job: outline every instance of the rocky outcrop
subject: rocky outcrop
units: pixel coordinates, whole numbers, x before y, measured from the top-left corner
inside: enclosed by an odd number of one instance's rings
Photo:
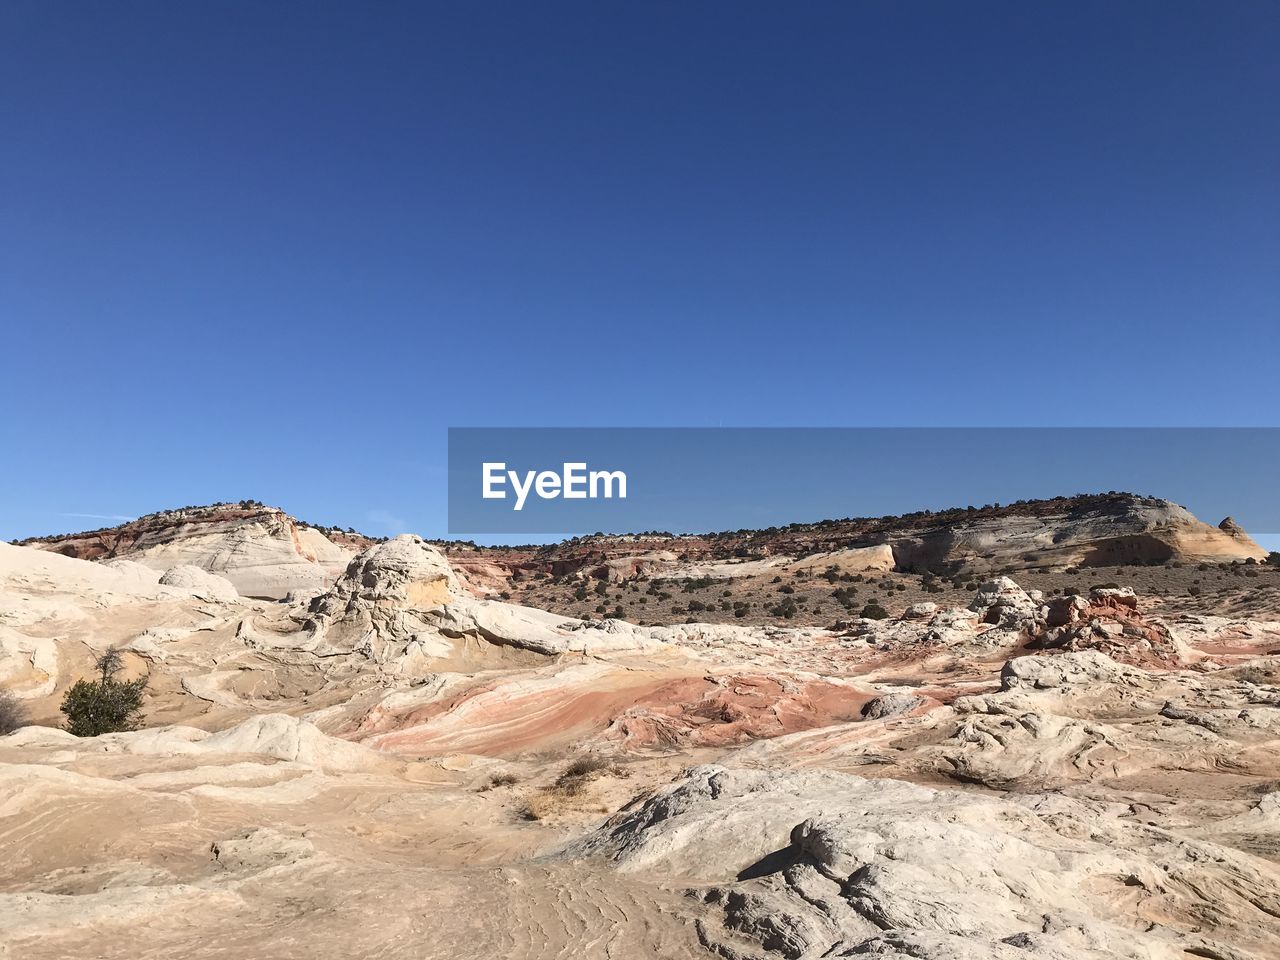
[[[841,574],[852,574],[890,571],[895,569],[896,561],[893,548],[889,543],[868,546],[847,548],[840,550],[818,553],[802,557],[789,566],[790,570],[821,573],[829,570]]]
[[[988,575],[1007,570],[1192,562],[1222,563],[1264,559],[1267,554],[1229,517],[1216,528],[1200,521],[1184,508],[1168,501],[1117,493],[1026,501],[1018,504],[793,525],[784,528],[703,535],[648,534],[582,537],[544,547],[484,548],[461,543],[439,545],[475,595],[500,594],[510,579],[532,575],[590,577],[615,582],[647,577],[740,577],[766,572],[861,574],[894,570]],[[30,545],[84,559],[129,558],[161,571],[178,564],[194,565],[230,579],[242,596],[281,599],[291,593],[314,596],[333,583],[353,556],[373,542],[361,535],[305,525],[276,508],[257,505],[221,504],[152,514],[114,528],[28,541]]]
[[[706,766],[693,769],[672,785],[569,848],[570,856],[604,857],[619,870],[686,885],[691,895],[719,914],[703,923],[703,937],[716,951],[732,957],[908,956],[922,960],[1003,957],[1083,958],[1205,956],[1262,956],[1280,948],[1280,934],[1257,927],[1261,914],[1274,916],[1280,907],[1275,866],[1267,861],[1208,843],[1190,845],[1163,833],[1134,831],[1125,824],[1126,808],[1032,794],[1015,801],[815,770],[782,772]]]
[[[359,652],[381,663],[404,654],[408,644],[420,637],[433,642],[440,654],[448,648],[442,644],[429,612],[441,610],[451,599],[463,597],[461,585],[440,552],[416,536],[407,534],[373,546],[354,558],[330,589],[311,600],[303,621],[310,638],[309,649],[326,655]]]
[[[1267,554],[1230,518],[1217,528],[1203,523],[1184,508],[1168,501],[1119,493],[1027,501],[1011,505],[917,513],[904,516],[827,521],[778,528],[703,535],[641,535],[584,537],[540,548],[465,548],[464,563],[476,563],[481,558],[512,573],[537,571],[554,576],[587,575],[610,579],[643,576],[728,578],[755,575],[770,571],[860,573],[893,570],[984,575],[1025,569],[1158,564],[1175,561],[1221,563],[1263,559]],[[678,562],[644,567],[636,559],[675,556]]]
[[[317,528],[302,524],[278,508],[255,505],[222,504],[205,507],[192,507],[149,515],[113,528],[27,542],[32,546],[80,559],[101,560],[124,558],[162,572],[179,564],[194,566],[229,579],[241,596],[282,599],[292,590],[314,595],[334,581],[354,555],[350,547],[335,543]]]
[[[0,687],[18,699],[32,699],[51,695],[55,690],[60,676],[59,661],[56,641],[51,638],[30,636],[0,624]]]
[[[81,739],[47,725],[0,736],[0,823],[9,871],[0,898],[0,949],[34,960],[135,954],[141,928],[151,954],[170,957],[207,942],[251,960],[280,955],[589,957],[751,960],[862,956],[923,960],[1181,960],[1190,956],[1258,960],[1279,955],[1280,824],[1280,623],[1259,603],[1256,618],[1210,617],[1177,605],[1182,593],[1148,597],[1110,586],[1077,597],[1070,577],[1040,593],[997,575],[956,601],[954,587],[882,620],[853,614],[894,577],[845,578],[827,550],[806,554],[818,589],[862,590],[844,623],[638,625],[615,619],[578,619],[473,595],[434,545],[409,536],[366,547],[327,589],[283,603],[202,597],[193,586],[212,576],[202,568],[153,577],[126,558],[103,564],[0,543],[0,681],[36,723],[59,723],[59,695],[109,646],[122,651],[127,676],[148,676],[145,730]],[[1214,578],[1274,598],[1267,569],[1240,568]],[[742,556],[719,565],[790,564],[792,556]]]
[[[1077,502],[1063,501],[1061,506],[1027,513],[1011,510],[1006,514],[958,522],[893,541],[899,568],[976,571],[1036,567],[1054,568],[1157,564],[1173,561],[1216,562],[1262,558],[1267,554],[1237,527],[1232,533],[1204,524],[1182,507],[1167,501],[1120,495]]]
[[[653,630],[620,621],[582,621],[527,607],[473,597],[437,548],[414,535],[404,535],[372,546],[355,558],[331,589],[312,599],[306,608],[247,620],[239,628],[239,638],[252,649],[301,651],[324,658],[354,657],[377,664],[385,675],[420,678],[445,667],[475,669],[499,663],[505,656],[530,654],[551,657],[572,653],[612,653],[653,649],[661,645]]]
[[[1045,613],[1040,603],[1008,577],[1000,577],[981,585],[969,609],[980,616],[983,623],[1032,631],[1043,620]]]
[[[1046,628],[1036,639],[1037,646],[1068,651],[1096,650],[1114,659],[1128,662],[1171,663],[1179,661],[1187,652],[1186,645],[1178,641],[1164,623],[1149,620],[1139,612],[1137,596],[1130,588],[1093,588],[1088,597],[1076,596],[1056,598],[1047,606]]]
[[[212,574],[199,567],[188,565],[180,565],[167,569],[158,580],[159,585],[169,586],[191,592],[195,596],[211,599],[233,600],[239,597],[235,587],[227,578]]]
[[[892,693],[875,697],[866,703],[861,710],[861,717],[865,720],[881,720],[908,714],[918,709],[928,703],[925,698],[915,694],[907,693]]]

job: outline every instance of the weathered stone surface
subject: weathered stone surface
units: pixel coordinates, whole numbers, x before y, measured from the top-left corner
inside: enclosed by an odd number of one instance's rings
[[[197,596],[213,599],[232,600],[238,597],[236,589],[228,579],[210,573],[196,566],[180,565],[168,569],[159,578],[159,584],[188,591]]]
[[[33,542],[34,546],[82,559],[125,559],[162,572],[175,566],[192,565],[230,580],[241,596],[282,598],[292,590],[314,594],[332,583],[353,556],[351,548],[334,542],[318,529],[300,523],[276,507],[224,504],[155,513],[109,529]]]
[[[814,770],[783,773],[708,766],[693,769],[681,780],[572,846],[574,855],[605,857],[619,869],[683,882],[723,914],[705,927],[709,941],[729,955],[788,957],[878,955],[938,958],[1004,956],[1011,946],[1036,956],[1172,957],[1214,944],[1227,955],[1248,956],[1207,935],[1192,919],[1202,910],[1201,891],[1169,883],[1167,878],[1196,870],[1213,888],[1216,933],[1263,952],[1280,946],[1280,933],[1255,930],[1256,913],[1280,907],[1274,864],[1207,843],[1191,847],[1165,836],[1124,830],[1123,809],[1028,794],[1018,802]],[[1116,894],[1128,883],[1147,893],[1137,904]],[[1113,876],[1116,890],[1096,878]]]
[[[616,619],[580,620],[473,595],[433,545],[408,537],[366,547],[332,584],[287,603],[207,596],[152,581],[139,570],[0,544],[0,684],[13,688],[36,723],[57,723],[60,696],[110,646],[122,651],[127,675],[148,677],[144,730],[81,740],[51,727],[29,726],[0,739],[0,823],[8,867],[0,902],[0,950],[36,960],[136,954],[138,929],[155,957],[232,952],[238,957],[463,957],[768,958],[870,957],[1182,960],[1190,956],[1258,960],[1280,955],[1275,924],[1280,856],[1280,622],[1188,613],[1169,597],[1141,597],[1121,586],[1063,599],[1002,579],[981,586],[970,609],[921,602],[906,616],[827,627],[733,623],[642,626]],[[894,578],[846,579],[820,562],[806,578],[825,591],[857,583],[859,603]]]

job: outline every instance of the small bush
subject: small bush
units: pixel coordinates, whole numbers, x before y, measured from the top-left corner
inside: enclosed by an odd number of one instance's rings
[[[866,604],[862,610],[860,615],[864,618],[878,620],[882,620],[887,618],[891,615],[883,606],[873,601]]]
[[[145,677],[129,681],[117,680],[116,675],[124,668],[118,651],[111,649],[98,660],[96,666],[99,672],[99,679],[91,681],[81,679],[66,692],[60,710],[67,718],[65,729],[76,736],[91,737],[107,733],[137,730],[142,724],[141,701],[148,682]]]
[[[513,785],[519,781],[518,777],[511,773],[501,773],[492,775],[478,788],[479,792],[484,792],[495,788]]]
[[[783,602],[775,606],[768,611],[771,616],[792,619],[797,613],[799,608],[792,598],[787,597]]]
[[[587,755],[578,758],[571,762],[556,783],[561,783],[576,779],[581,779],[608,768],[611,764],[602,757]]]

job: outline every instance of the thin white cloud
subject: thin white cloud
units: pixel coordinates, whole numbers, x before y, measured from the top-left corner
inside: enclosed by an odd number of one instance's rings
[[[67,517],[117,521],[130,521],[137,518],[133,516],[113,514],[103,514],[76,512],[60,512],[59,516]]]
[[[393,535],[409,532],[407,523],[404,519],[385,510],[379,509],[366,511],[366,517],[369,522],[377,525]]]

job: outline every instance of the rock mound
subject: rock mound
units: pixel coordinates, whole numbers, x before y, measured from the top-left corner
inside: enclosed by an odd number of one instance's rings
[[[115,558],[104,561],[102,565],[135,581],[140,585],[153,585],[158,583],[163,571],[134,560],[123,558]]]
[[[768,771],[702,766],[570,848],[569,854],[605,856],[622,871],[643,871],[652,880],[686,883],[692,895],[721,912],[720,922],[705,921],[704,938],[715,951],[734,957],[909,956],[920,960],[1028,956],[1054,958],[1177,955],[1243,956],[1225,944],[1252,940],[1257,911],[1280,908],[1280,896],[1268,888],[1272,869],[1264,862],[1225,848],[1190,850],[1173,836],[1124,829],[1123,810],[1064,798],[1024,797],[1020,802],[816,770]],[[1145,891],[1141,900],[1117,895],[1127,884]],[[1271,948],[1280,947],[1280,933],[1264,937]],[[1183,885],[1194,873],[1200,882]]]
[[[285,714],[263,714],[253,716],[225,730],[212,734],[195,728],[179,726],[151,728],[128,733],[110,734],[78,743],[90,745],[104,752],[119,752],[144,755],[206,754],[224,756],[247,755],[267,757],[327,772],[350,772],[373,769],[382,763],[382,758],[366,747],[326,735],[309,721]]]
[[[438,550],[415,535],[404,535],[371,547],[352,560],[345,571],[328,591],[314,598],[308,606],[307,626],[321,648],[334,652],[362,652],[381,662],[404,652],[404,645],[424,633],[440,639],[428,614],[464,594],[447,562]]]
[[[907,693],[890,693],[873,698],[864,705],[861,712],[862,720],[875,720],[886,719],[907,714],[924,705],[927,701],[919,695]]]
[[[1041,604],[1034,599],[1013,580],[1008,577],[1000,577],[981,585],[969,609],[980,615],[984,623],[1030,630],[1042,619]]]
[[[233,600],[239,596],[234,585],[228,579],[210,573],[198,567],[190,565],[179,565],[168,569],[159,578],[159,584],[186,590],[201,598]]]
[[[228,579],[242,596],[281,599],[291,590],[314,594],[335,580],[354,554],[347,544],[334,542],[319,529],[297,521],[282,510],[247,501],[241,504],[220,504],[160,512],[112,528],[31,541],[31,546],[80,559],[103,560],[125,558],[161,572],[178,565],[195,566]]]

